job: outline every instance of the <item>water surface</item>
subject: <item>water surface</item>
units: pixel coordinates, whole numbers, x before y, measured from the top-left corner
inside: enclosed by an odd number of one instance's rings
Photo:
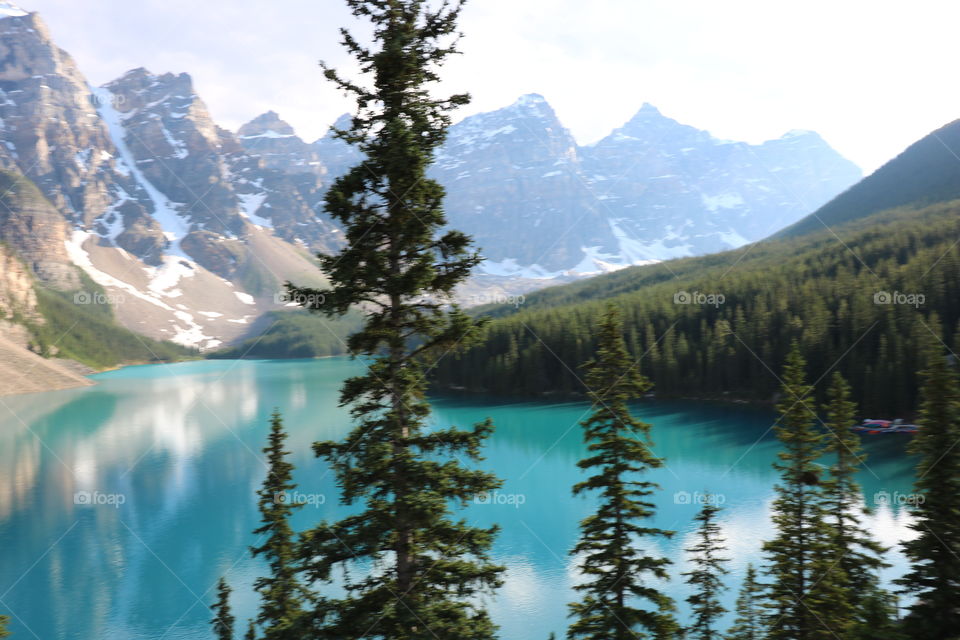
[[[250,584],[265,568],[248,553],[258,521],[255,494],[266,473],[262,450],[274,406],[283,411],[299,489],[310,503],[296,517],[297,528],[342,515],[332,474],[309,450],[313,440],[341,437],[351,425],[346,411],[336,405],[339,383],[364,369],[360,362],[336,359],[286,361],[210,361],[130,367],[96,376],[97,387],[0,399],[0,613],[12,614],[16,638],[62,639],[211,639],[208,622],[217,579],[224,574],[234,588],[235,615],[243,622],[257,607]],[[592,511],[591,499],[571,497],[570,486],[583,477],[574,465],[583,452],[579,423],[590,407],[580,402],[551,403],[444,397],[433,399],[436,424],[465,426],[491,416],[497,428],[481,465],[504,478],[504,486],[489,502],[470,505],[466,514],[474,523],[502,525],[493,556],[508,568],[504,587],[488,604],[505,640],[545,639],[551,630],[564,637],[566,609],[578,574],[568,551],[576,540],[578,521]],[[686,569],[683,548],[690,545],[697,502],[709,491],[723,501],[722,525],[732,559],[730,582],[737,587],[747,562],[759,562],[759,548],[768,530],[776,445],[769,432],[773,417],[769,411],[739,406],[646,402],[637,405],[638,416],[653,424],[654,450],[667,464],[650,475],[661,485],[655,525],[677,532],[672,540],[650,543],[649,550],[674,559],[673,580],[664,586],[678,601],[679,616],[686,617],[686,589],[678,575]],[[912,462],[902,453],[906,435],[867,438],[871,458],[861,478],[868,501],[889,495],[870,519],[870,529],[890,546],[907,534],[908,513],[896,503],[911,490]],[[892,551],[887,579],[903,573],[903,558]],[[726,595],[732,605],[735,588]]]

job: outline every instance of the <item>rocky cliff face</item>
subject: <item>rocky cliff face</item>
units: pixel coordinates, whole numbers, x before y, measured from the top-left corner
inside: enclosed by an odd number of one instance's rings
[[[3,144],[0,148],[0,160],[5,168],[17,170],[33,182],[64,217],[76,224],[89,225],[109,209],[118,190],[137,192],[137,186],[115,164],[115,152],[107,128],[97,115],[95,98],[70,56],[55,46],[45,25],[37,14],[11,15],[0,16],[0,115]]]
[[[283,281],[295,275],[315,282],[322,277],[310,261],[308,251],[329,250],[337,244],[336,230],[315,211],[322,187],[319,173],[292,174],[271,166],[263,155],[249,154],[233,134],[216,126],[186,73],[156,75],[138,68],[101,88],[92,90],[68,54],[56,47],[39,15],[0,6],[0,168],[10,171],[5,180],[16,187],[3,197],[8,207],[0,213],[1,238],[43,283],[68,291],[81,287],[75,266],[80,267],[119,301],[117,315],[128,327],[154,337],[209,347],[242,334],[253,318],[274,305],[273,297]]]
[[[12,251],[0,245],[0,323],[4,323],[5,333],[11,330],[8,324],[20,319],[35,322],[40,320],[40,316],[37,310],[37,300],[32,275],[29,270]]]
[[[291,174],[307,173],[322,177],[326,174],[326,169],[317,150],[297,136],[292,126],[282,120],[276,112],[270,111],[243,125],[237,132],[238,139],[248,155],[262,159],[265,167],[279,170]]]
[[[97,94],[100,98],[99,110],[104,120],[110,124],[114,139],[124,158],[145,185],[149,182],[166,200],[154,208],[170,207],[170,212],[153,211],[153,217],[160,220],[168,239],[174,236],[174,245],[191,232],[204,230],[218,235],[235,238],[242,234],[244,223],[239,211],[239,203],[227,180],[221,136],[201,99],[196,95],[191,78],[186,74],[153,75],[144,69],[137,69],[108,84]]]
[[[605,223],[601,204],[593,195],[585,179],[582,161],[576,142],[541,96],[528,94],[507,108],[469,118],[451,128],[447,142],[440,150],[431,175],[447,188],[446,210],[451,225],[472,234],[487,259],[485,268],[489,273],[505,275],[528,273],[534,276],[547,276],[549,272],[572,268],[582,260],[581,247],[609,244],[614,238]]]
[[[60,290],[75,290],[80,283],[77,269],[71,260],[65,246],[71,226],[29,180],[14,172],[0,170],[0,241],[8,247],[42,283]]]
[[[286,132],[291,129],[274,114],[266,114],[245,126],[238,137],[215,125],[187,74],[155,74],[137,68],[101,89],[100,113],[111,126],[116,144],[141,181],[154,187],[160,197],[153,197],[153,218],[161,223],[163,235],[173,241],[172,251],[183,249],[191,258],[223,277],[232,278],[237,261],[229,256],[245,250],[238,243],[228,250],[221,246],[224,240],[244,240],[249,224],[273,230],[279,237],[314,251],[331,251],[338,245],[337,230],[321,210],[324,168],[310,146]]]

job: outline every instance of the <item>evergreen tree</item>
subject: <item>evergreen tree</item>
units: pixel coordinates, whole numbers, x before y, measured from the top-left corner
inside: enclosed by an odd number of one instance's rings
[[[212,609],[216,615],[210,621],[213,627],[214,632],[218,640],[233,640],[235,619],[231,612],[229,600],[231,589],[223,578],[220,578],[217,588],[218,590],[218,599]]]
[[[883,597],[873,593],[879,589],[878,571],[887,565],[881,558],[886,549],[876,542],[862,524],[861,515],[867,511],[863,505],[861,488],[854,478],[866,458],[858,435],[849,429],[855,422],[856,405],[850,399],[850,386],[838,371],[833,376],[828,393],[828,402],[825,407],[826,417],[825,453],[835,455],[835,461],[830,468],[830,477],[823,482],[824,499],[827,521],[831,528],[825,541],[830,549],[828,571],[838,569],[845,580],[836,598],[830,605],[840,617],[852,618],[868,611],[863,599],[867,597]]]
[[[695,519],[699,522],[697,534],[698,540],[696,544],[685,550],[693,556],[694,570],[681,574],[688,577],[686,582],[696,590],[687,599],[693,612],[694,618],[693,624],[687,628],[688,635],[699,640],[713,640],[720,637],[715,628],[716,622],[726,611],[719,601],[719,594],[726,590],[722,579],[728,572],[725,566],[729,559],[720,555],[725,549],[719,526],[716,521],[720,508],[708,499]]]
[[[764,597],[764,587],[757,580],[757,574],[753,565],[748,565],[745,577],[735,605],[736,616],[733,626],[727,631],[726,640],[763,640],[766,636],[765,619],[763,605]]]
[[[0,615],[0,638],[10,637],[11,633],[7,630],[7,626],[9,623],[9,617],[4,615]]]
[[[358,507],[352,515],[305,532],[303,548],[311,579],[329,581],[333,568],[356,568],[344,574],[344,597],[331,602],[324,628],[333,637],[404,638],[480,639],[493,637],[494,627],[477,596],[500,586],[502,568],[491,563],[488,553],[498,528],[477,528],[452,517],[451,509],[501,485],[494,475],[462,465],[461,460],[480,460],[481,447],[493,429],[488,420],[469,430],[427,428],[426,375],[433,364],[452,350],[478,339],[478,324],[449,302],[453,291],[481,260],[465,234],[447,229],[442,204],[445,190],[425,173],[450,124],[449,110],[468,101],[466,94],[439,99],[428,92],[438,79],[438,66],[454,52],[461,2],[441,2],[432,10],[424,0],[346,0],[353,14],[372,23],[374,44],[368,48],[343,29],[343,43],[368,78],[366,86],[346,79],[326,66],[324,75],[356,100],[358,109],[350,129],[337,134],[362,152],[366,159],[337,180],[325,196],[326,211],[343,224],[346,246],[337,254],[318,258],[331,283],[328,289],[289,288],[310,309],[338,317],[357,304],[366,311],[363,328],[347,340],[351,355],[372,357],[367,373],[345,381],[340,397],[358,424],[342,442],[317,442],[313,450],[333,466],[344,504]]]
[[[911,443],[911,452],[919,457],[915,490],[918,498],[911,527],[918,536],[903,544],[905,554],[911,562],[911,569],[898,582],[906,592],[915,598],[904,621],[904,629],[909,637],[927,640],[954,640],[960,636],[960,503],[957,498],[960,493],[960,413],[960,396],[956,373],[949,365],[939,341],[930,340],[926,353],[926,367],[921,375],[923,382],[919,423],[920,430]]]
[[[851,640],[904,640],[897,617],[898,613],[894,595],[874,584],[865,594],[861,594],[858,600],[857,620],[850,632]]]
[[[305,621],[304,603],[311,595],[299,582],[296,546],[289,519],[293,510],[302,506],[292,501],[291,492],[298,486],[292,481],[293,465],[285,459],[289,452],[284,449],[286,437],[281,416],[276,410],[271,417],[269,444],[263,450],[268,460],[268,472],[261,488],[258,492],[262,526],[254,530],[255,535],[266,538],[264,544],[250,549],[254,557],[262,555],[267,559],[271,575],[257,578],[253,586],[261,597],[261,607],[256,621],[264,631],[265,640],[298,640],[303,637]]]
[[[581,423],[590,456],[578,462],[579,469],[595,472],[588,479],[575,485],[573,491],[576,496],[591,490],[599,493],[600,503],[596,512],[582,521],[580,538],[571,553],[584,556],[579,567],[587,580],[574,588],[583,594],[582,600],[570,605],[571,617],[575,618],[568,631],[568,638],[591,640],[634,640],[644,638],[671,638],[677,633],[677,626],[672,614],[674,607],[672,599],[649,584],[651,578],[667,579],[668,558],[646,555],[637,547],[641,539],[669,537],[672,533],[645,524],[655,513],[650,497],[658,487],[653,482],[633,479],[640,474],[661,466],[663,462],[650,451],[650,425],[637,420],[630,413],[628,401],[643,395],[652,385],[636,369],[627,354],[619,313],[610,305],[599,322],[598,345],[595,357],[584,365],[589,396],[593,404],[593,414]],[[650,603],[645,609],[640,603]]]
[[[248,624],[247,632],[245,636],[245,640],[257,640],[257,637],[255,623],[251,620]]]
[[[772,519],[776,530],[776,537],[762,545],[769,562],[768,571],[772,579],[769,589],[769,640],[808,640],[825,637],[841,637],[850,623],[850,611],[834,609],[844,579],[834,558],[820,490],[820,468],[817,461],[821,453],[821,437],[815,427],[816,415],[810,406],[812,390],[805,381],[805,360],[795,342],[784,367],[782,396],[777,406],[780,417],[774,429],[783,446],[773,467],[781,473],[781,482],[776,485]]]

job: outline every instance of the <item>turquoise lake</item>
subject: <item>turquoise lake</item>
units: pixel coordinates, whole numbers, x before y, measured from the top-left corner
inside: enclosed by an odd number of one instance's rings
[[[10,614],[15,639],[160,640],[212,638],[208,622],[217,580],[223,574],[236,590],[232,604],[239,624],[254,613],[257,604],[250,585],[264,567],[247,553],[258,521],[255,492],[266,474],[262,453],[273,408],[283,412],[299,489],[308,504],[296,515],[297,528],[343,513],[332,474],[309,450],[313,440],[339,438],[351,426],[346,410],[337,407],[338,386],[344,378],[364,370],[361,362],[337,359],[287,361],[208,361],[131,367],[94,376],[99,385],[78,390],[0,398],[0,614]],[[544,640],[551,630],[564,637],[567,606],[577,580],[576,561],[567,554],[576,539],[578,522],[592,510],[591,500],[571,497],[570,487],[582,477],[575,465],[583,450],[578,423],[590,408],[584,402],[522,402],[465,397],[433,398],[436,424],[465,426],[490,416],[497,427],[481,466],[499,473],[505,484],[490,501],[471,505],[464,514],[476,524],[500,523],[502,528],[493,557],[507,568],[504,586],[488,603],[503,640]],[[769,430],[774,418],[770,410],[735,406],[645,401],[636,405],[637,416],[653,424],[654,450],[667,464],[651,475],[661,486],[655,525],[677,532],[671,540],[650,545],[650,550],[673,558],[672,580],[663,587],[677,599],[678,616],[685,620],[687,591],[681,579],[699,500],[706,491],[716,494],[724,507],[721,519],[729,550],[732,588],[726,595],[730,607],[747,562],[760,562],[760,543],[769,533],[769,507],[776,478],[770,466],[778,448]],[[870,459],[860,478],[868,504],[878,503],[868,527],[888,546],[908,535],[909,513],[900,503],[911,490],[913,462],[903,453],[908,436],[866,436]],[[894,550],[884,580],[903,573],[903,558]]]

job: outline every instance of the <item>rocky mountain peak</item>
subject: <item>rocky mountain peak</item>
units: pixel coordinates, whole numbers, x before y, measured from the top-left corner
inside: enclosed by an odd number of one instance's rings
[[[142,67],[127,72],[120,77],[103,86],[119,98],[115,102],[116,108],[125,114],[135,110],[143,110],[155,113],[165,109],[181,118],[188,115],[194,116],[194,120],[205,119],[209,121],[202,123],[210,129],[209,133],[213,134],[214,126],[202,102],[196,94],[191,76],[186,73],[174,74],[169,72],[157,75]],[[190,112],[196,108],[195,114]]]
[[[664,117],[658,108],[649,102],[644,102],[641,107],[635,115],[635,118],[660,118]]]
[[[563,127],[549,103],[540,94],[528,94],[521,97],[512,104],[499,110],[470,116],[450,128],[447,141],[437,156],[438,164],[447,170],[459,164],[465,155],[480,154],[505,157],[513,166],[527,168],[545,163],[553,165],[559,155],[567,162],[575,162],[577,154],[575,140],[567,129]]]
[[[782,135],[780,139],[788,139],[802,137],[815,137],[820,138],[820,135],[816,132],[811,130],[801,129],[791,129],[791,130]]]
[[[513,111],[522,113],[527,116],[540,117],[546,116],[551,117],[555,115],[552,108],[543,96],[537,93],[529,93],[521,96],[513,103],[504,109],[504,111]]]
[[[4,45],[0,49],[0,81],[19,82],[32,79],[37,80],[42,76],[59,75],[68,75],[73,80],[81,77],[69,55],[54,44],[49,29],[37,13],[19,13],[11,9],[9,14],[0,13],[0,41]]]
[[[312,145],[305,143],[295,132],[292,126],[280,118],[278,114],[271,110],[257,117],[240,127],[237,133],[239,142],[248,154],[262,159],[265,167],[279,170],[292,174],[312,174],[319,177],[325,175],[327,171]]]
[[[679,143],[681,147],[709,143],[713,140],[709,133],[681,123],[662,114],[658,108],[649,103],[644,103],[635,115],[625,124],[599,143],[599,147],[619,143],[630,143],[639,141],[652,145],[666,144],[671,147]]]
[[[272,110],[258,116],[249,122],[240,127],[237,133],[239,137],[244,138],[269,137],[293,137],[296,135],[292,126],[280,118],[278,114]]]

